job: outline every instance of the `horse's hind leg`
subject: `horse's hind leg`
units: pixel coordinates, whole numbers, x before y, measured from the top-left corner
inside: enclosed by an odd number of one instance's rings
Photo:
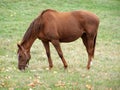
[[[81,38],[82,38],[82,40],[86,48],[87,51],[87,35],[84,33]]]
[[[53,66],[53,64],[51,58],[50,51],[49,42],[47,41],[42,41],[44,46],[46,50],[46,53],[48,58],[49,66],[50,70]]]
[[[94,44],[94,37],[90,36],[88,36],[85,34],[83,34],[82,39],[87,51],[88,55],[88,60],[87,69],[90,69],[90,65],[93,57],[94,55],[94,47],[95,49]]]
[[[90,69],[91,62],[93,57],[94,57],[94,47],[95,49],[94,44],[94,39],[92,38],[88,38],[88,63],[87,68]]]
[[[60,42],[57,40],[53,40],[51,41],[54,46],[56,49],[63,63],[65,68],[67,68],[67,64],[65,60],[60,46]]]

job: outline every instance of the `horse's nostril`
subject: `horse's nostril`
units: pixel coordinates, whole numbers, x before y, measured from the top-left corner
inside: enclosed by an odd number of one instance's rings
[[[21,68],[19,68],[19,70],[24,71],[26,69],[23,67]]]
[[[18,69],[22,71],[23,70],[25,70],[25,66],[20,66],[22,65],[18,66]]]
[[[23,68],[19,67],[17,68],[20,70]]]

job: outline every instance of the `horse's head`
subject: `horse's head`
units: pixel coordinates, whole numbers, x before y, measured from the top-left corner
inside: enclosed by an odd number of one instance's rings
[[[22,45],[18,44],[17,43],[18,49],[18,53],[17,51],[18,59],[18,66],[19,70],[25,70],[25,66],[26,68],[28,63],[29,65],[30,56],[31,58],[30,53],[27,52]]]

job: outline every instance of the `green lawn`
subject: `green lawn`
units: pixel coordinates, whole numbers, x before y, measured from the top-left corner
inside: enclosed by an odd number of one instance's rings
[[[0,90],[120,90],[120,1],[118,0],[0,0]],[[84,46],[81,39],[71,43],[63,43],[61,44],[64,55],[67,62],[69,66],[67,70],[64,70],[62,62],[58,56],[56,51],[51,44],[51,52],[54,65],[53,70],[48,70],[48,63],[44,48],[40,40],[36,40],[31,49],[31,53],[32,59],[31,57],[29,68],[23,72],[19,71],[17,67],[17,43],[20,42],[24,34],[32,20],[40,14],[44,10],[48,8],[54,9],[60,11],[84,10],[88,10],[98,15],[100,19],[100,23],[96,46],[95,57],[93,61],[93,64],[90,70],[86,70],[87,60],[87,54]]]

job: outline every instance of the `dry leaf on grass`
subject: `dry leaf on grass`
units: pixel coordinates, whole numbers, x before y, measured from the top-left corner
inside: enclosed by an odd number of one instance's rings
[[[56,71],[52,72],[55,74],[58,72]]]
[[[35,85],[32,81],[32,83],[28,84],[28,86],[35,87]]]
[[[7,90],[14,90],[14,88],[10,88]]]
[[[65,86],[65,82],[59,81],[54,85],[57,87],[64,87]]]
[[[42,86],[42,84],[38,79],[34,79],[30,84],[27,85],[33,87],[34,87],[39,84],[41,84]]]
[[[78,84],[78,82],[72,82],[72,86],[77,86]]]
[[[89,88],[87,89],[92,90],[92,86],[88,84],[86,84],[86,88]]]
[[[32,88],[29,88],[29,90],[32,90]]]

